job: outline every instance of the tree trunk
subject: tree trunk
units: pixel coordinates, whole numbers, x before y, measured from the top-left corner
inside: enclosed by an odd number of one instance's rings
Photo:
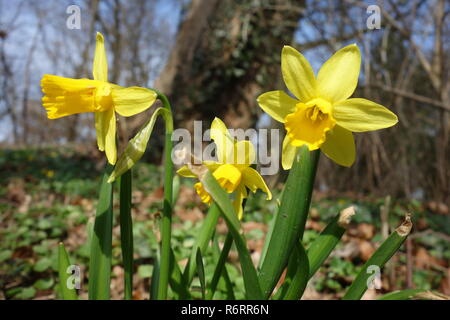
[[[304,1],[286,0],[240,1],[222,0],[192,0],[186,16],[180,27],[175,44],[167,63],[155,85],[156,88],[168,95],[174,107],[176,125],[190,129],[193,129],[193,120],[200,119],[210,121],[216,116],[221,118],[231,127],[247,128],[254,125],[260,111],[256,103],[256,97],[264,91],[273,89],[278,77],[282,45],[291,43],[301,15]]]

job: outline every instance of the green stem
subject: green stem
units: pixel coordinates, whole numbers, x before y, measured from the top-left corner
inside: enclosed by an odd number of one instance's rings
[[[173,187],[173,164],[171,158],[173,144],[172,146],[173,118],[170,103],[165,95],[156,90],[155,91],[158,95],[158,99],[163,103],[164,107],[171,112],[163,113],[163,117],[165,122],[164,173],[164,198],[163,211],[161,225],[161,249],[160,270],[158,286],[158,293],[157,297],[159,300],[163,300],[167,299],[168,284],[170,275],[171,237]]]
[[[287,264],[291,253],[297,242],[302,238],[309,209],[318,161],[320,154],[319,150],[309,152],[307,147],[303,146],[298,149],[289,175],[284,190],[280,207],[276,218],[272,236],[269,241],[268,249],[260,270],[259,276],[259,280],[265,300],[270,296],[283,271]]]
[[[133,242],[132,219],[131,214],[132,180],[131,168],[120,177],[120,226],[121,244],[123,263],[125,273],[124,274],[124,297],[127,301],[132,299],[133,273]]]

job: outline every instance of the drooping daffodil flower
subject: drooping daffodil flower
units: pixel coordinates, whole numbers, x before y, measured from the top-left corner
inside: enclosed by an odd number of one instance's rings
[[[369,100],[358,98],[350,98],[356,88],[360,71],[361,58],[359,49],[355,43],[337,51],[320,69],[317,78],[311,66],[305,57],[295,49],[289,46],[284,46],[281,57],[281,66],[283,78],[287,88],[296,98],[290,96],[282,91],[270,91],[259,96],[257,100],[260,107],[274,119],[283,123],[287,131],[282,148],[282,167],[287,170],[291,168],[297,147],[307,145],[309,150],[321,149],[327,156],[337,163],[344,166],[351,166],[355,160],[355,144],[352,132],[362,132],[376,130],[393,126],[398,122],[397,116],[386,108]]]
[[[234,194],[234,198],[233,205],[239,219],[242,219],[243,213],[242,203],[244,199],[248,197],[247,188],[255,193],[258,188],[267,194],[267,200],[271,199],[272,195],[261,175],[254,169],[251,166],[255,161],[256,156],[253,144],[247,140],[236,141],[230,134],[224,123],[216,117],[211,124],[210,135],[216,146],[216,154],[219,161],[204,161],[202,162],[211,172],[218,182],[220,186],[228,192]],[[198,182],[194,186],[202,201],[210,205],[213,201],[212,197],[205,189],[202,183]],[[198,177],[186,164],[176,172],[183,177]]]
[[[97,33],[95,51],[92,71],[93,79],[74,79],[45,74],[41,80],[41,86],[45,96],[41,99],[49,120],[79,113],[91,112],[95,113],[95,124],[98,148],[105,153],[110,164],[115,164],[117,158],[116,139],[116,119],[115,112],[122,116],[127,117],[140,113],[153,105],[157,97],[157,93],[149,89],[138,87],[132,87],[124,88],[108,82],[108,67],[104,39],[101,33]]]

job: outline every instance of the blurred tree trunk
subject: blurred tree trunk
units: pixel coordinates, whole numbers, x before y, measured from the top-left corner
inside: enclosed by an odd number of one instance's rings
[[[180,26],[176,42],[166,65],[154,86],[169,96],[175,111],[175,122],[180,126],[192,129],[193,120],[199,119],[212,121],[215,116],[220,117],[231,127],[248,128],[254,124],[260,111],[256,107],[256,97],[265,90],[272,89],[278,77],[281,50],[283,45],[291,43],[303,11],[304,1],[288,0],[236,1],[226,0],[192,0],[184,20]]]

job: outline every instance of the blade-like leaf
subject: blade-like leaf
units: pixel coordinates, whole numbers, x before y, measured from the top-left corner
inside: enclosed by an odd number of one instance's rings
[[[69,274],[67,273],[70,263],[68,255],[66,251],[63,243],[61,242],[58,249],[58,267],[59,279],[60,283],[59,284],[61,295],[64,300],[78,300],[77,294],[75,288],[69,288],[68,282],[69,278]]]
[[[196,258],[197,266],[197,273],[200,281],[202,293],[202,299],[205,300],[205,295],[206,285],[204,268],[202,255],[199,247],[197,250]]]
[[[158,287],[160,272],[159,256],[160,256],[158,252],[158,256],[154,258],[153,266],[153,270],[151,278],[150,291],[150,300],[157,300],[158,292]]]
[[[288,270],[287,275],[284,282],[282,286],[277,294],[275,299],[284,300],[298,300],[302,296],[307,284],[309,277],[309,264],[308,257],[304,248],[301,242],[298,242],[293,253],[290,258],[288,266]]]
[[[110,296],[111,253],[112,249],[112,232],[113,210],[112,199],[113,201],[113,184],[107,183],[107,180],[112,170],[112,166],[107,165],[102,181],[100,189],[99,201],[97,207],[96,215],[92,237],[90,242],[91,248],[89,270],[89,299],[94,300],[108,300]]]
[[[269,297],[273,290],[287,264],[292,251],[298,241],[302,239],[310,204],[311,197],[317,165],[320,153],[318,150],[309,152],[307,147],[303,146],[298,149],[289,175],[285,186],[280,207],[275,222],[272,235],[270,239],[266,239],[269,243],[266,254],[259,273],[259,280],[265,299]]]
[[[309,271],[310,273],[309,278],[311,278],[324,262],[331,252],[336,246],[344,233],[350,221],[351,216],[355,214],[353,206],[343,210],[334,218],[314,241],[310,245],[307,251],[309,262]]]
[[[124,151],[120,156],[115,166],[114,170],[111,174],[107,182],[110,183],[127,171],[132,168],[135,164],[143,155],[147,147],[147,145],[154,127],[154,125],[158,116],[166,114],[170,112],[165,108],[160,107],[155,110],[151,117],[141,128],[135,136],[128,143]]]
[[[133,242],[132,219],[131,215],[132,179],[131,168],[120,177],[120,224],[121,246],[124,271],[124,291],[125,299],[128,300],[132,299],[133,279]]]
[[[267,252],[267,250],[269,246],[269,241],[264,241],[264,245],[262,250],[260,259],[258,265],[258,270],[260,270],[262,265],[263,265]],[[276,212],[275,214],[270,221],[268,225],[268,231],[266,235],[266,239],[270,239],[272,236],[277,214]]]
[[[389,236],[375,252],[367,262],[366,262],[349,288],[343,298],[345,300],[356,300],[360,299],[368,288],[369,283],[368,282],[369,278],[373,277],[373,272],[370,271],[374,268],[382,268],[387,261],[391,258],[404,242],[409,234],[412,226],[410,215],[407,215],[404,222]]]
[[[233,242],[233,238],[231,234],[229,233],[226,238],[221,252],[215,268],[213,276],[211,282],[209,286],[209,291],[207,296],[207,300],[212,300],[217,287],[217,285],[222,274],[226,271],[225,267],[225,263],[227,258]]]
[[[171,249],[170,266],[171,272],[171,276],[169,280],[169,283],[171,287],[173,292],[178,295],[178,298],[184,300],[191,299],[191,296],[186,282],[176,261],[175,255]]]

